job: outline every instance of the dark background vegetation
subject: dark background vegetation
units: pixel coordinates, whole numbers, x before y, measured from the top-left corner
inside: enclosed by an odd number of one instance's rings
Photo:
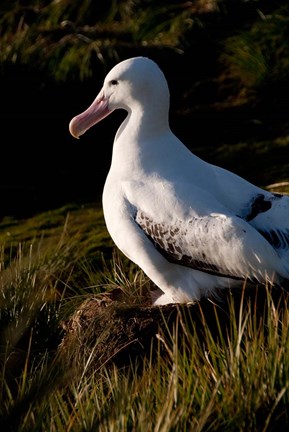
[[[121,112],[115,113],[85,134],[80,141],[73,139],[68,132],[68,124],[72,117],[85,109],[95,97],[108,70],[121,60],[138,55],[149,56],[161,66],[168,80],[171,91],[171,128],[195,153],[209,161],[233,170],[248,179],[262,186],[289,178],[289,101],[288,97],[289,71],[289,6],[287,1],[197,0],[193,1],[129,0],[118,2],[106,0],[76,2],[71,0],[7,0],[0,3],[0,79],[1,127],[0,216],[24,216],[72,202],[81,203],[100,200],[105,177],[109,168],[113,137],[123,116]]]

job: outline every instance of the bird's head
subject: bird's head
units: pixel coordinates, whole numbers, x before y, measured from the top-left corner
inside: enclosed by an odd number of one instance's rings
[[[146,106],[146,110],[163,104],[168,105],[169,97],[169,92],[166,80],[163,73],[155,62],[148,58],[144,57],[135,57],[123,61],[118,64],[107,74],[102,88],[97,96],[87,110],[73,118],[69,125],[70,132],[76,139],[91,127],[107,116],[116,109],[123,109],[130,111],[139,106]]]

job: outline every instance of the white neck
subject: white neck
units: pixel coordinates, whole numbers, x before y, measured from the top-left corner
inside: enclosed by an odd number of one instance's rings
[[[148,111],[143,109],[141,105],[135,106],[133,110],[128,112],[128,115],[119,128],[114,141],[112,163],[112,169],[123,170],[141,170],[147,166],[146,161],[151,161],[155,159],[156,153],[161,153],[165,150],[161,144],[163,142],[165,146],[165,136],[171,133],[168,120],[168,115],[167,110],[161,109]],[[158,139],[158,144],[155,143]]]

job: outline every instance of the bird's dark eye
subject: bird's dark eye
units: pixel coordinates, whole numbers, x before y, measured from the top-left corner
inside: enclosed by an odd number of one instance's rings
[[[116,80],[112,80],[111,79],[110,84],[114,86],[117,85],[118,85],[118,81]]]

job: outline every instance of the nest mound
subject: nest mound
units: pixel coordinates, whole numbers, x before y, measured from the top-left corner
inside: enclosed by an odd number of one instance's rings
[[[74,313],[69,320],[63,323],[64,335],[59,348],[69,366],[76,368],[88,361],[96,369],[104,365],[114,364],[120,367],[127,366],[133,361],[143,359],[151,354],[153,347],[157,343],[159,335],[170,331],[175,323],[180,312],[180,306],[174,304],[156,307],[149,305],[132,305],[124,303],[119,297],[116,301],[115,296],[104,295],[102,299],[98,296],[87,298]],[[184,306],[188,311],[196,305],[190,304]]]
[[[177,331],[179,341],[183,340],[184,332],[195,331],[205,341],[205,334],[209,331],[214,338],[226,336],[232,327],[232,319],[239,320],[240,314],[250,310],[256,320],[266,322],[266,315],[271,301],[278,307],[287,307],[288,301],[288,294],[281,290],[254,287],[231,291],[223,291],[218,299],[203,299],[199,302],[186,304],[171,304],[163,306],[141,305],[127,304],[120,291],[109,294],[105,294],[101,297],[93,296],[84,301],[69,319],[63,324],[64,336],[58,350],[67,367],[81,370],[89,364],[89,369],[98,370],[103,366],[109,367],[113,364],[119,367],[125,367],[137,362],[141,362],[146,358],[152,359],[155,352],[166,351],[166,340],[170,344]]]

